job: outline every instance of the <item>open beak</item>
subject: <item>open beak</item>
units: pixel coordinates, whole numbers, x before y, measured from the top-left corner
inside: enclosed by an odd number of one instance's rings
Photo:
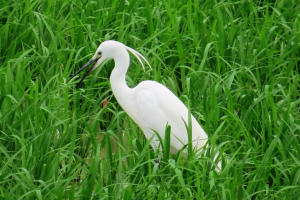
[[[92,59],[89,61],[74,74],[72,75],[68,81],[68,82],[78,74],[86,68],[92,64],[95,63],[88,71],[83,77],[80,81],[76,86],[76,89],[88,75],[92,70],[93,72],[93,69],[97,66],[96,63],[101,57],[97,57],[97,58]]]

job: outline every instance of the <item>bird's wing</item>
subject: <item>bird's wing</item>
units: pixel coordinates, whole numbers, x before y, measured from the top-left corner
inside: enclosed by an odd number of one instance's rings
[[[152,81],[144,81],[136,87],[137,90],[136,103],[138,106],[138,110],[139,118],[143,124],[142,128],[147,138],[150,138],[153,133],[148,129],[152,129],[157,131],[163,139],[164,137],[166,124],[171,125],[171,145],[174,149],[178,151],[182,146],[188,142],[188,138],[186,128],[184,122],[188,123],[188,110],[186,106],[180,101],[178,97],[173,94],[169,89],[162,85],[156,82]],[[202,147],[205,143],[207,138],[206,134],[196,120],[192,116],[192,124],[193,140],[198,139],[203,139],[203,141],[198,142],[197,146]]]

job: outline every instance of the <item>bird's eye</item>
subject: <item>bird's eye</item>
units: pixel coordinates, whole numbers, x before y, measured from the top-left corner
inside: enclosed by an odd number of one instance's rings
[[[99,50],[98,55],[102,55],[102,52],[100,51]]]

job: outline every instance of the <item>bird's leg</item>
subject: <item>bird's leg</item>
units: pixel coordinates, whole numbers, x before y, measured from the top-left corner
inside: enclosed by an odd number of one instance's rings
[[[161,161],[162,154],[163,153],[159,152],[158,157],[156,163],[158,163],[158,165]]]

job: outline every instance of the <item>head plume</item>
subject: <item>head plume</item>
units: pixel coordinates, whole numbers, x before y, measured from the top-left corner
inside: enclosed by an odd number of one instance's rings
[[[141,64],[145,72],[145,68],[143,63],[141,59],[141,58],[146,62],[148,66],[152,69],[151,65],[149,63],[146,59],[145,57],[135,50],[129,47],[124,45],[126,49],[132,53],[138,60]]]

